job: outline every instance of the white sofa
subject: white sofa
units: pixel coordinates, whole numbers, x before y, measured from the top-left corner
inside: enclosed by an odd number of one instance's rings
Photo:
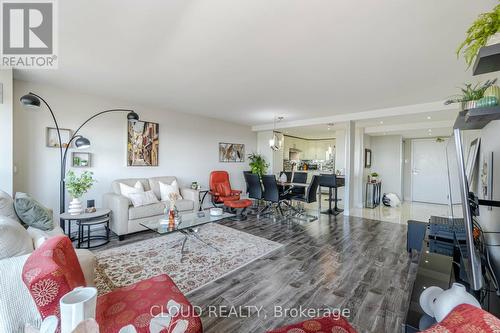
[[[171,184],[177,178],[173,176],[163,176],[163,177],[118,179],[112,182],[112,193],[106,193],[103,197],[103,206],[112,210],[110,227],[113,232],[118,235],[120,240],[123,240],[125,235],[146,230],[140,223],[151,222],[158,221],[164,214],[165,208],[169,206],[169,202],[160,202],[149,205],[137,207],[133,206],[128,198],[122,195],[120,189],[120,183],[131,186],[135,185],[137,181],[141,182],[145,191],[153,190],[158,200],[162,200],[159,187],[159,182],[166,184]],[[180,188],[180,193],[183,199],[176,201],[176,206],[181,214],[199,210],[199,200],[198,191],[190,188]]]
[[[42,244],[44,240],[55,235],[64,234],[61,228],[57,226],[52,230],[48,231],[44,231],[31,227],[26,230],[21,225],[21,229],[14,232],[4,232],[0,233],[0,243],[2,251],[0,253],[0,332],[23,332],[25,323],[29,323],[37,328],[41,322],[41,318],[33,300],[22,280],[22,271],[24,264],[31,253]],[[95,276],[96,258],[94,254],[88,250],[82,249],[76,249],[78,259],[88,285],[95,286]],[[6,192],[0,191],[0,225],[13,224],[19,223],[17,216],[15,215],[12,198]],[[13,234],[19,234],[18,239],[12,239]],[[8,230],[12,231],[12,228],[4,228],[3,231]],[[4,245],[12,244],[11,249]]]

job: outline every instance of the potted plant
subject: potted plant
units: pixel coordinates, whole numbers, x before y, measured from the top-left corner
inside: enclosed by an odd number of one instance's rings
[[[467,31],[465,40],[461,43],[456,52],[458,57],[462,54],[469,68],[474,61],[481,47],[490,44],[500,43],[499,35],[500,27],[500,3],[490,12],[480,14],[478,18]]]
[[[93,177],[93,173],[88,171],[83,172],[78,178],[71,169],[67,174],[65,179],[66,185],[68,192],[73,198],[70,203],[68,212],[72,215],[80,215],[83,211],[82,205],[80,199],[92,186],[96,181]]]
[[[373,172],[370,174],[371,180],[372,183],[376,183],[378,180],[379,174],[377,172]]]
[[[253,153],[248,156],[250,161],[249,165],[253,174],[257,174],[260,178],[263,174],[265,174],[269,165],[265,160],[263,156],[259,154]]]
[[[494,85],[497,81],[496,77],[495,79],[487,81],[483,83],[477,83],[474,85],[471,83],[464,84],[464,88],[460,88],[461,94],[454,95],[445,101],[445,105],[456,103],[461,103],[461,110],[468,110],[477,107],[477,101],[483,98],[485,92],[489,87]]]

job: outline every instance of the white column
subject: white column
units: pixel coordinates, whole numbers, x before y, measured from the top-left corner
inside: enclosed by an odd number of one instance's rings
[[[354,200],[355,172],[355,121],[349,121],[346,126],[345,145],[345,178],[344,211],[344,215],[349,215],[350,208],[353,207]]]
[[[359,127],[361,128],[356,128],[355,135],[355,154],[354,158],[355,163],[354,168],[354,202],[353,207],[362,208],[363,206],[363,195],[365,179],[364,178],[364,149],[365,145],[364,140],[364,127]]]
[[[2,86],[2,97],[0,101],[0,157],[0,189],[12,195],[13,193],[13,111],[13,78],[12,69],[7,70],[0,70],[0,83]]]

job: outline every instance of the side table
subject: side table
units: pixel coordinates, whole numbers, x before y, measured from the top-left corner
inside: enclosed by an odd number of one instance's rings
[[[107,209],[98,209],[92,213],[84,213],[77,215],[72,215],[68,213],[64,213],[60,215],[60,219],[64,221],[68,221],[69,225],[73,221],[75,221],[78,227],[77,248],[82,248],[82,243],[86,243],[86,247],[85,245],[84,248],[93,248],[107,244],[109,241],[110,230],[109,226],[111,210]],[[105,235],[91,235],[91,227],[97,225],[104,225],[106,233]],[[91,245],[92,240],[104,240],[96,245]],[[87,227],[86,235],[84,228]]]

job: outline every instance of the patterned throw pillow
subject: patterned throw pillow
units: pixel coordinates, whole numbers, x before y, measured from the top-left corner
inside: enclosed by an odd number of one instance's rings
[[[15,195],[14,203],[14,207],[18,217],[24,225],[31,226],[45,231],[50,230],[54,228],[53,218],[51,210],[45,207],[29,195],[25,193],[19,192]]]

